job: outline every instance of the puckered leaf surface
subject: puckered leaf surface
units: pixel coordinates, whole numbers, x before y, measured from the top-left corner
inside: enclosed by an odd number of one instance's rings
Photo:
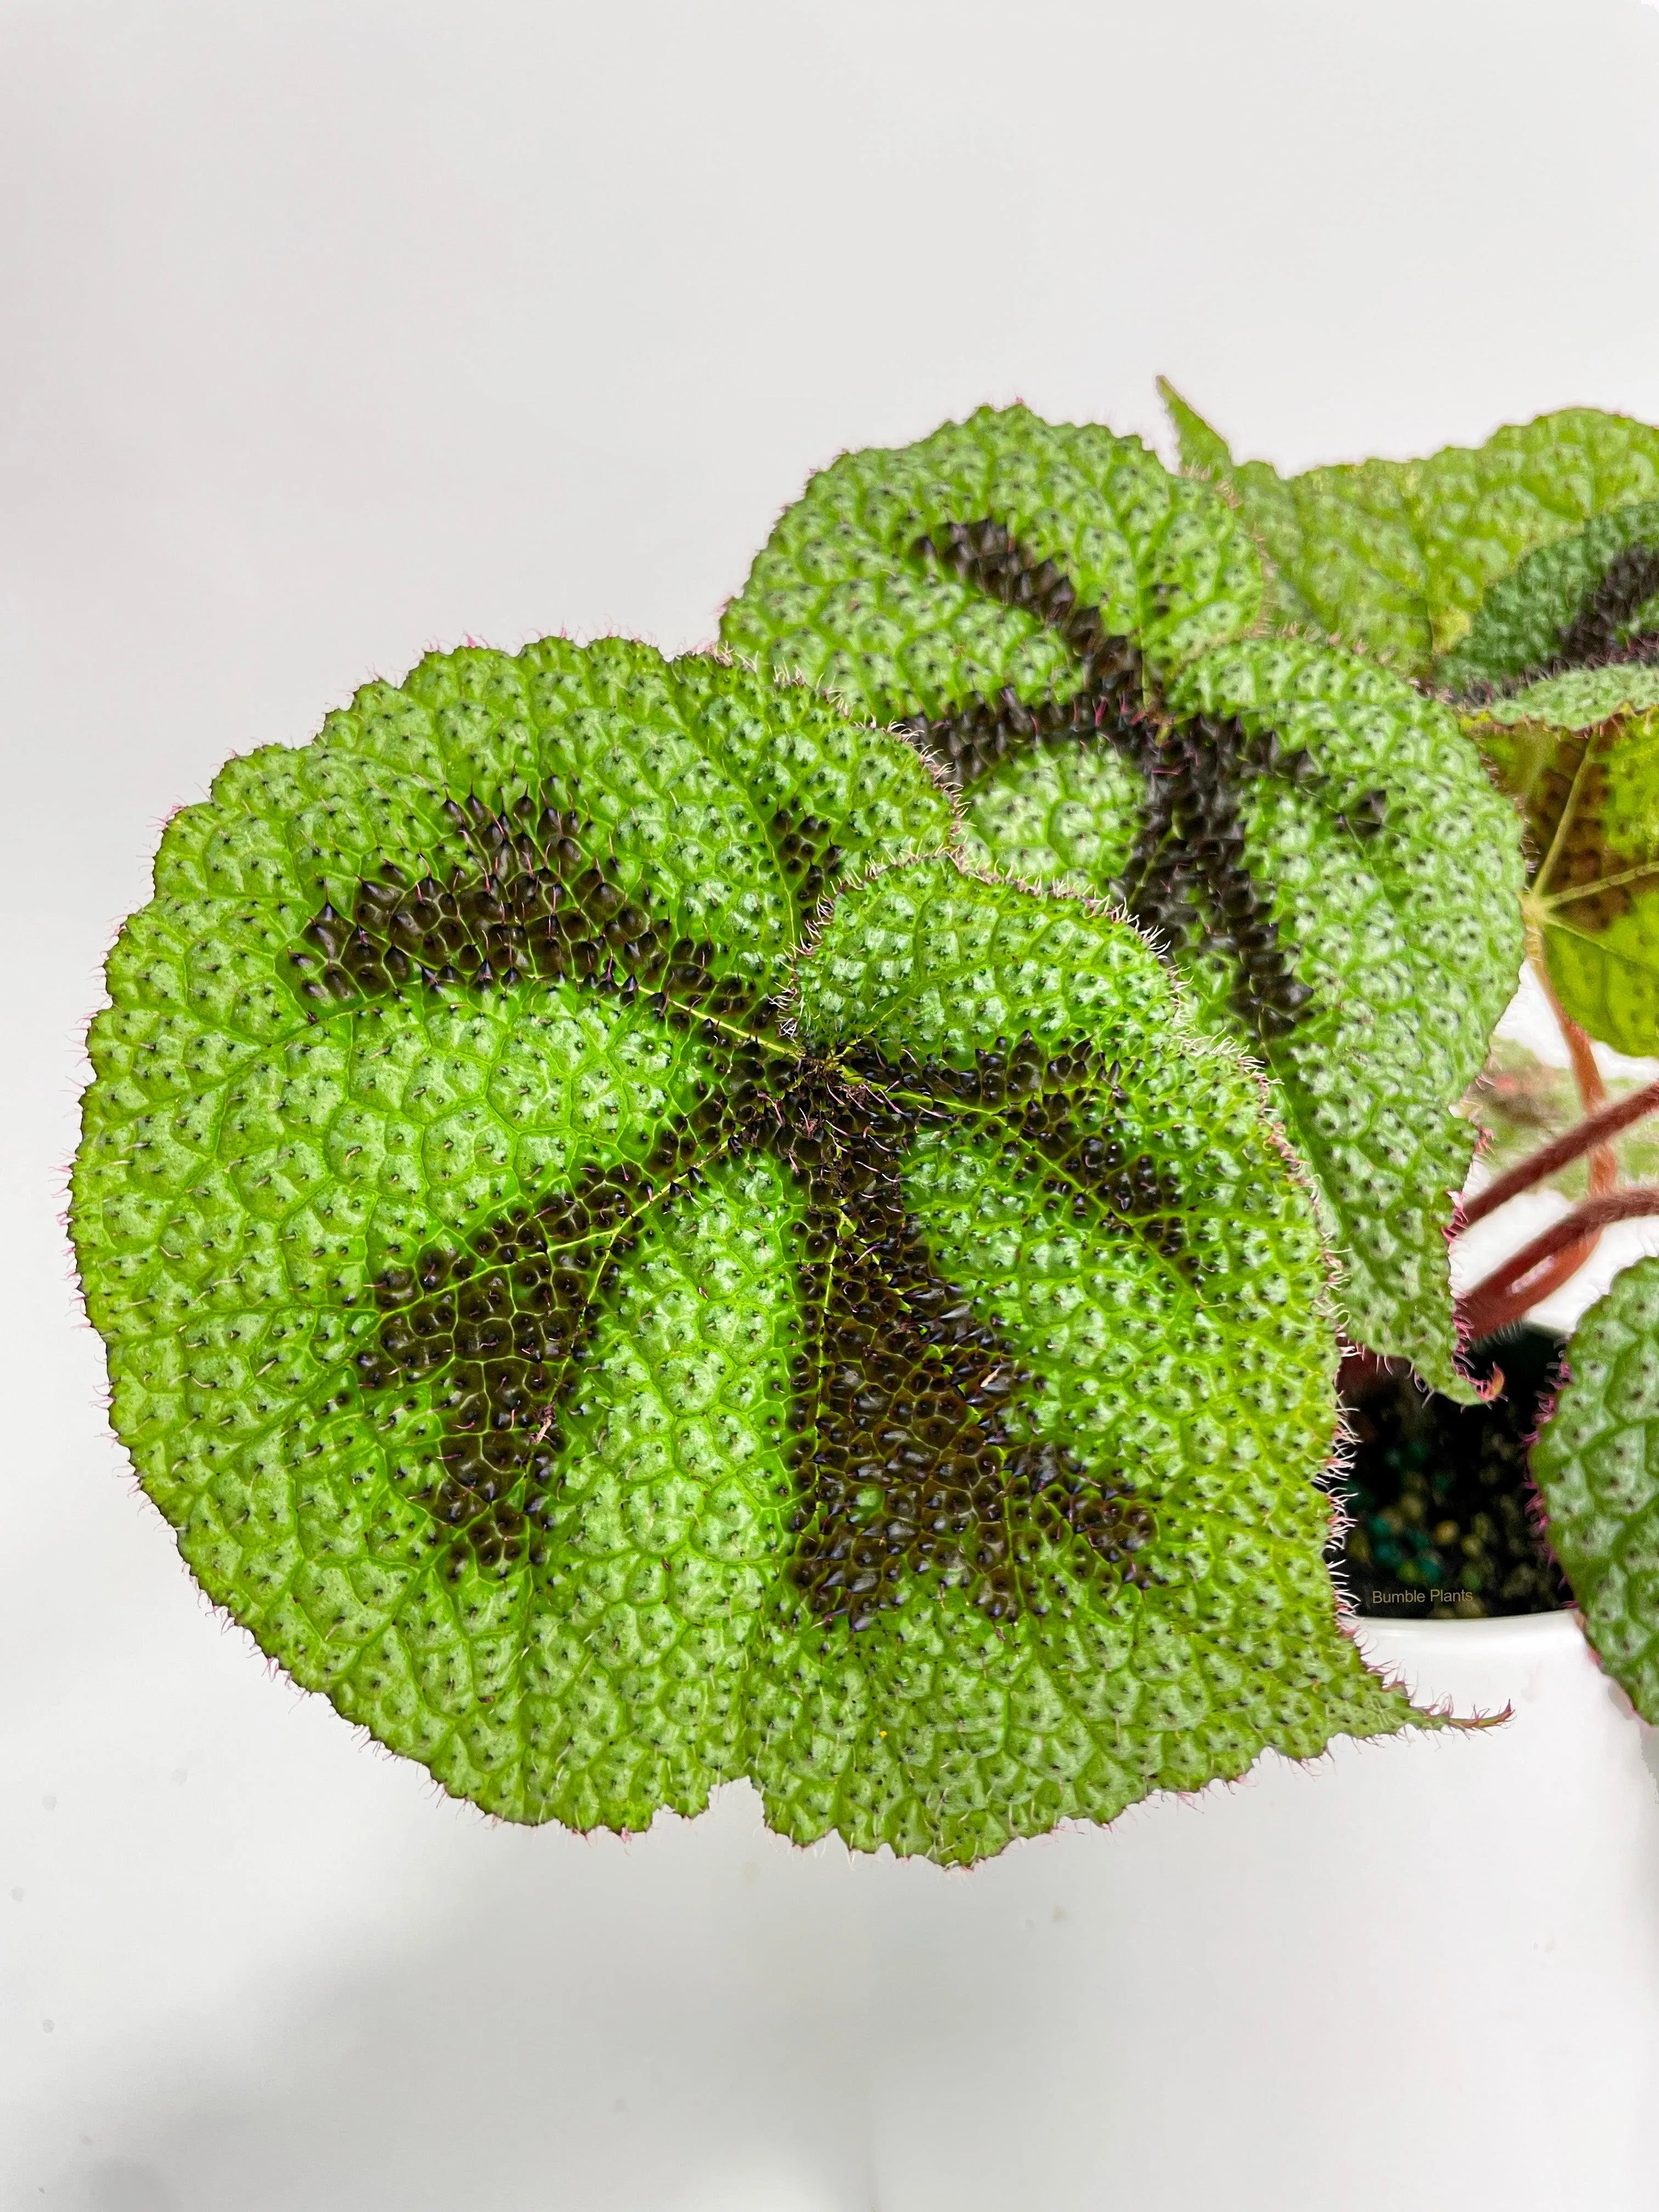
[[[1437,665],[1436,679],[1474,708],[1464,725],[1527,810],[1532,869],[1528,902],[1559,1000],[1590,1033],[1635,1054],[1659,1047],[1659,501],[1645,501],[1600,514],[1581,529],[1532,551],[1486,593],[1467,636]]]
[[[202,1583],[299,1680],[457,1792],[507,1818],[635,1830],[747,1773],[784,1832],[969,1861],[1068,1816],[1104,1820],[1149,1790],[1239,1773],[1267,1744],[1299,1755],[1412,1718],[1342,1633],[1322,1559],[1334,1411],[1319,1226],[1243,1066],[1188,1027],[1166,972],[1134,931],[1076,900],[978,881],[943,856],[949,805],[913,750],[849,722],[814,693],[714,661],[547,641],[514,658],[469,649],[366,690],[309,745],[237,760],[164,835],[154,900],[122,932],[97,1023],[72,1217],[90,1313],[109,1344],[115,1423]]]
[[[1547,1509],[1550,1539],[1570,1579],[1595,1649],[1646,1720],[1659,1723],[1659,1261],[1648,1257],[1626,1270],[1577,1324],[1570,1349],[1571,1378],[1532,1452],[1531,1465]]]
[[[1485,696],[1571,670],[1641,663],[1658,653],[1654,602],[1659,589],[1659,501],[1646,501],[1599,514],[1581,530],[1536,549],[1486,592],[1466,636],[1436,665],[1436,682],[1456,694]]]
[[[1490,725],[1500,727],[1528,723],[1570,732],[1585,731],[1626,710],[1659,707],[1659,667],[1638,662],[1621,662],[1601,665],[1574,667],[1493,699],[1466,721],[1466,726],[1491,757],[1494,751]]]
[[[1088,687],[1077,649],[1030,589],[1010,576],[1012,600],[957,557],[951,532],[988,517],[1038,564],[1055,562],[1080,618],[1097,613],[1102,635],[1133,637],[1168,663],[1252,629],[1261,608],[1261,571],[1245,529],[1211,493],[1171,476],[1137,438],[1119,438],[1099,426],[1057,426],[1019,408],[985,410],[907,448],[848,454],[812,478],[803,498],[785,512],[722,622],[723,640],[735,651],[770,662],[788,653],[793,667],[878,720],[940,715],[1010,686],[1021,699],[1067,701]],[[939,558],[918,556],[918,542],[938,532]]]
[[[1568,1014],[1596,1037],[1633,1056],[1659,1051],[1659,706],[1590,720],[1591,701],[1576,715],[1559,691],[1570,678],[1561,677],[1552,704],[1570,719],[1568,727],[1520,718],[1498,702],[1467,725],[1525,809],[1531,865],[1528,902],[1541,936],[1552,985]],[[1552,687],[1541,684],[1522,696],[1535,700]]]
[[[1346,1272],[1340,1295],[1352,1334],[1380,1352],[1407,1356],[1439,1388],[1457,1390],[1444,1233],[1476,1137],[1449,1109],[1477,1073],[1521,961],[1518,828],[1449,713],[1376,666],[1311,643],[1251,641],[1261,580],[1237,514],[1214,493],[1172,480],[1136,441],[1043,423],[1018,409],[981,413],[902,452],[853,453],[817,476],[781,520],[723,624],[734,647],[833,684],[864,711],[897,718],[963,789],[969,854],[1032,880],[1058,881],[1126,904],[1170,950],[1194,987],[1205,1019],[1263,1052],[1278,1081],[1289,1132],[1330,1200]]]
[[[1594,516],[1659,497],[1659,428],[1592,409],[1565,410],[1499,430],[1480,448],[1449,447],[1421,459],[1323,466],[1286,478],[1265,462],[1236,462],[1223,439],[1165,384],[1163,388],[1188,469],[1227,489],[1270,562],[1270,613],[1276,627],[1313,629],[1379,659],[1406,675],[1424,678],[1462,641],[1490,589],[1534,550],[1578,534]]]

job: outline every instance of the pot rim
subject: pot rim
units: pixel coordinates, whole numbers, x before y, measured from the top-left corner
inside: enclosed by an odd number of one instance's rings
[[[1583,1637],[1583,1618],[1576,1607],[1567,1607],[1543,1613],[1492,1618],[1391,1619],[1370,1615],[1352,1615],[1348,1624],[1352,1633],[1363,1642],[1376,1635],[1411,1641],[1445,1636],[1465,1639],[1475,1638],[1496,1646],[1562,1644]]]

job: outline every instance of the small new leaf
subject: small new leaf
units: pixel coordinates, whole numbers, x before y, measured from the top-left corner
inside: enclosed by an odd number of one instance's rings
[[[1647,1258],[1627,1268],[1578,1323],[1570,1350],[1571,1378],[1532,1453],[1532,1468],[1547,1510],[1550,1538],[1583,1613],[1588,1633],[1603,1663],[1649,1722],[1659,1723],[1659,1611],[1653,1601],[1659,1585],[1659,1260]]]
[[[1319,1225],[1246,1068],[1188,1027],[1166,972],[1136,933],[1079,901],[977,880],[945,855],[949,804],[912,749],[846,719],[813,692],[714,660],[547,640],[514,657],[468,649],[363,691],[310,745],[237,760],[164,834],[153,902],[123,930],[96,1024],[72,1216],[89,1311],[108,1343],[115,1424],[200,1581],[299,1681],[492,1814],[633,1831],[746,1774],[783,1832],[968,1862],[1070,1817],[1103,1820],[1147,1792],[1238,1774],[1269,1744],[1296,1756],[1413,1717],[1343,1634],[1322,1558],[1335,1413]]]

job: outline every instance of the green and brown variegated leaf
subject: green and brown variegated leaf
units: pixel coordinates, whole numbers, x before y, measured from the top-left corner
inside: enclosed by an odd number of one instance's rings
[[[1527,905],[1558,996],[1569,1013],[1594,1035],[1632,1054],[1654,1051],[1659,1033],[1659,501],[1641,501],[1601,514],[1580,530],[1532,551],[1486,593],[1466,637],[1437,665],[1436,677],[1465,707],[1465,726],[1527,812],[1530,869]]]
[[[1058,882],[1124,905],[1183,969],[1206,1023],[1261,1052],[1272,1069],[1289,1133],[1328,1201],[1345,1271],[1340,1298],[1353,1335],[1457,1391],[1444,1234],[1475,1137],[1449,1110],[1481,1066],[1488,1035],[1513,989],[1522,953],[1517,824],[1447,709],[1377,667],[1318,645],[1258,639],[1261,570],[1239,515],[1213,491],[1171,477],[1140,444],[1096,427],[1054,426],[1019,409],[981,412],[903,451],[851,453],[820,474],[782,518],[722,625],[735,649],[830,685],[862,713],[897,720],[962,793],[968,854],[1030,880]]]
[[[1468,634],[1435,665],[1435,683],[1463,698],[1492,699],[1575,673],[1580,680],[1618,668],[1652,673],[1659,647],[1659,501],[1646,501],[1599,514],[1583,529],[1536,549],[1486,592]]]
[[[1413,678],[1429,679],[1460,655],[1492,590],[1534,550],[1579,537],[1593,519],[1659,498],[1659,428],[1595,410],[1571,408],[1500,430],[1479,448],[1449,447],[1419,460],[1366,460],[1283,477],[1267,462],[1236,462],[1224,441],[1165,384],[1162,386],[1188,471],[1225,489],[1270,564],[1269,616],[1275,627],[1333,638]]]
[[[295,1678],[459,1794],[508,1819],[634,1830],[749,1775],[784,1832],[965,1862],[1070,1817],[1104,1820],[1148,1792],[1240,1773],[1269,1744],[1297,1756],[1412,1719],[1344,1635],[1322,1559],[1335,1409],[1321,1230],[1247,1068],[1188,1025],[1167,973],[1135,931],[1079,901],[979,880],[949,854],[950,805],[914,749],[849,720],[815,692],[716,660],[548,639],[514,657],[468,649],[365,690],[308,745],[236,760],[164,833],[153,901],[121,933],[96,1022],[72,1217],[89,1312],[108,1344],[115,1424],[200,1582]]]
[[[1527,902],[1540,938],[1552,984],[1565,1011],[1593,1035],[1628,1054],[1643,1055],[1659,1050],[1659,706],[1565,727],[1523,718],[1524,703],[1537,695],[1524,693],[1519,700],[1495,704],[1468,726],[1525,808],[1531,864]],[[1557,693],[1555,711],[1574,720],[1571,703]],[[1600,702],[1589,701],[1581,710],[1592,715]]]

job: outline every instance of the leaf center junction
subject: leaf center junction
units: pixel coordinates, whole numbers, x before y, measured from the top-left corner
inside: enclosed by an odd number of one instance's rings
[[[441,878],[386,869],[358,884],[349,915],[325,906],[291,955],[301,994],[320,1013],[544,979],[647,1011],[702,1041],[717,1071],[641,1158],[582,1164],[560,1190],[386,1269],[372,1287],[380,1323],[357,1356],[357,1386],[369,1394],[427,1386],[443,1423],[436,1461],[406,1471],[410,1495],[430,1514],[454,1575],[472,1560],[495,1572],[552,1564],[559,1531],[558,1464],[583,1376],[624,1262],[647,1228],[725,1163],[763,1152],[785,1166],[802,1192],[795,1255],[802,1329],[789,1380],[788,1463],[798,1485],[791,1572],[817,1617],[864,1629],[921,1577],[963,1585],[989,1618],[1006,1620],[1033,1602],[1038,1546],[1060,1547],[1075,1577],[1144,1577],[1153,1518],[1121,1470],[1091,1471],[1063,1445],[1032,1442],[1018,1410],[1037,1389],[987,1310],[941,1272],[905,1199],[901,1170],[919,1133],[953,1122],[1000,1140],[1033,1168],[1049,1209],[1137,1239],[1190,1279],[1177,1188],[1167,1167],[1073,1119],[1079,1094],[1127,1099],[1091,1043],[1041,1050],[1029,1036],[978,1053],[972,1068],[884,1054],[866,1040],[816,1053],[787,1032],[780,1003],[737,973],[712,942],[682,937],[644,884],[626,890],[575,807],[538,794],[498,811],[473,796],[447,807],[467,854]],[[767,829],[799,927],[841,865],[825,823],[784,810]]]

